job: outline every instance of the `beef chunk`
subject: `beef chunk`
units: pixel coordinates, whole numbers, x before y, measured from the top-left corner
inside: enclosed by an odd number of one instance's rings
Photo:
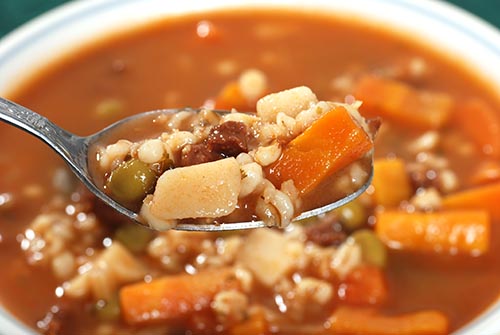
[[[341,223],[334,218],[330,217],[331,218],[325,218],[319,222],[306,227],[305,232],[308,241],[310,241],[318,245],[326,247],[327,246],[337,246],[343,243],[347,239],[347,234],[343,230]]]
[[[203,143],[187,145],[182,149],[180,164],[182,166],[189,166],[214,161],[226,157],[235,157],[240,153],[249,151],[247,143],[249,138],[249,131],[247,127],[244,123],[232,121],[227,121],[212,128],[207,138]]]
[[[198,144],[193,144],[187,145],[182,149],[181,158],[180,162],[181,166],[189,166],[214,161],[222,158],[221,155],[209,149],[206,143],[200,143]]]
[[[246,125],[242,122],[228,121],[214,127],[210,132],[206,141],[208,148],[212,151],[220,154],[225,157],[234,157],[243,152],[248,152],[248,147],[249,131]]]

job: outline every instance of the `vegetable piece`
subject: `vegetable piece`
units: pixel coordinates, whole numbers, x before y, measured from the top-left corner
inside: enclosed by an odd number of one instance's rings
[[[443,198],[441,204],[444,209],[481,209],[488,212],[493,220],[500,220],[500,208],[498,200],[500,199],[500,182],[470,189],[448,195]]]
[[[410,213],[394,211],[386,211],[378,213],[376,217],[376,233],[385,244],[391,248],[423,252],[443,252],[478,255],[488,251],[490,242],[490,219],[488,213],[483,210],[459,210],[452,211],[429,213]]]
[[[150,169],[148,165],[137,159],[131,159],[120,164],[116,169],[112,171],[107,181],[106,187],[110,192],[112,197],[121,203],[128,205],[135,204],[141,201],[153,189],[157,179],[156,174]]]
[[[475,170],[471,175],[469,182],[472,185],[477,186],[499,181],[500,181],[500,162],[491,160],[481,162]]]
[[[257,114],[264,122],[276,122],[279,113],[283,113],[294,118],[301,112],[308,109],[309,107],[318,102],[318,100],[316,96],[309,87],[304,86],[300,86],[275,93],[269,94],[258,100],[256,106]]]
[[[448,320],[446,316],[439,311],[431,310],[404,314],[396,316],[386,316],[378,314],[375,309],[364,309],[348,307],[339,307],[329,319],[330,329],[329,327],[330,334],[338,334],[349,335],[353,334],[378,335],[382,334],[389,335],[441,335],[448,334]]]
[[[378,116],[406,127],[421,129],[437,129],[444,125],[450,117],[452,105],[452,99],[448,96],[443,94],[418,90],[404,83],[395,80],[373,76],[362,77],[356,86],[354,96],[358,99],[364,102],[359,111],[366,117],[373,117]]]
[[[239,111],[250,111],[255,110],[255,103],[252,103],[246,99],[242,93],[238,82],[234,81],[229,83],[225,85],[219,94],[216,98],[214,108],[224,110],[232,110],[233,108]]]
[[[292,242],[282,234],[268,229],[257,229],[249,233],[246,240],[237,256],[237,262],[252,272],[257,280],[267,287],[271,287],[275,284],[290,270],[294,263],[296,254],[291,254],[289,246]]]
[[[379,267],[385,267],[387,260],[387,253],[386,246],[382,243],[378,237],[372,230],[368,229],[362,229],[353,233],[350,238],[352,238],[356,244],[357,244],[361,247],[362,255],[362,260],[367,264]]]
[[[376,159],[374,162],[374,174],[372,184],[374,188],[373,198],[375,203],[378,205],[390,207],[399,205],[401,201],[410,199],[412,193],[412,189],[409,178],[406,172],[404,160],[400,159]]]
[[[230,335],[250,335],[248,334],[257,335],[264,335],[269,334],[268,329],[268,324],[263,310],[259,309],[256,313],[254,313],[246,320],[232,327],[229,332]]]
[[[105,119],[107,120],[117,118],[121,115],[123,115],[125,107],[123,101],[116,99],[111,98],[101,101],[96,107],[96,112],[95,110],[96,116],[100,119]]]
[[[342,301],[349,304],[364,305],[379,305],[386,301],[388,296],[388,291],[384,275],[381,269],[375,266],[365,265],[356,268],[350,272],[340,284],[337,291],[339,299]]]
[[[227,110],[235,109],[241,111],[254,111],[257,100],[265,95],[267,90],[267,77],[262,71],[255,69],[250,69],[242,72],[237,81],[233,81],[225,85],[215,100],[214,104],[215,108]]]
[[[470,99],[456,106],[453,116],[453,123],[471,140],[472,140],[480,151],[495,158],[500,157],[500,117],[496,111],[492,109],[489,105],[482,100],[476,98]]]
[[[120,242],[129,250],[133,252],[140,252],[144,250],[148,246],[149,241],[153,239],[154,235],[153,231],[142,226],[132,223],[125,223],[116,230],[114,237],[115,240]]]
[[[351,231],[359,228],[366,224],[367,220],[367,212],[364,206],[360,202],[359,200],[354,200],[334,210],[338,217],[338,218],[342,224],[342,226]]]
[[[209,308],[214,295],[223,289],[239,289],[239,284],[232,268],[221,268],[214,270],[210,270],[193,275],[185,274],[172,275],[156,279],[148,283],[138,283],[125,286],[120,290],[120,302],[124,320],[131,325],[145,325],[161,321],[175,321],[196,311],[200,311]]]
[[[65,282],[65,296],[70,298],[77,299],[87,298],[91,297],[94,301],[99,300],[109,301],[114,298],[115,294],[119,287],[125,284],[141,280],[147,273],[147,269],[141,261],[133,255],[123,246],[118,241],[114,241],[111,245],[93,257],[90,267],[84,271],[79,273],[69,281]]]
[[[162,174],[158,180],[152,199],[149,205],[151,214],[162,220],[206,217],[218,217],[229,214],[236,208],[241,181],[240,167],[235,158],[227,158],[216,161],[168,170]]]
[[[106,301],[100,299],[95,305],[95,311],[97,318],[101,321],[117,321],[120,317],[120,308],[119,304],[118,297],[114,297]]]
[[[275,186],[279,187],[284,181],[293,180],[295,186],[302,193],[308,193],[322,181],[329,176],[357,160],[373,148],[373,144],[368,134],[353,119],[347,110],[341,106],[337,106],[324,115],[293,140],[283,149],[282,156],[274,163],[269,166],[267,176]]]

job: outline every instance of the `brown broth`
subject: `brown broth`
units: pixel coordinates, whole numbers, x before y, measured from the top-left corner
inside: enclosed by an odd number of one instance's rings
[[[148,110],[173,107],[200,106],[208,98],[215,96],[221,87],[245,68],[259,68],[268,75],[271,92],[300,85],[308,85],[325,101],[337,95],[330,85],[331,79],[350,71],[367,71],[388,66],[411,57],[420,57],[428,62],[433,75],[419,85],[428,89],[447,92],[456,98],[478,96],[499,110],[500,105],[490,89],[459,64],[408,39],[358,23],[309,14],[266,12],[253,13],[249,11],[208,14],[161,22],[92,45],[52,65],[10,94],[10,98],[45,115],[67,130],[83,135],[97,131],[117,119],[99,119],[94,112],[95,106],[105,98],[117,98],[124,102],[125,112],[117,118]],[[63,164],[59,158],[42,144],[13,128],[0,123],[0,171],[0,191],[15,194],[18,200],[14,211],[0,215],[0,261],[2,268],[0,279],[0,298],[3,304],[22,321],[33,327],[56,301],[54,291],[58,282],[44,269],[35,269],[26,264],[17,238],[54,192],[51,182],[52,171]],[[463,257],[416,255],[398,252],[391,252],[387,273],[392,297],[385,309],[390,313],[432,309],[442,310],[449,316],[452,330],[464,325],[495,301],[500,291],[500,231],[493,222],[492,248],[488,255],[475,258]],[[213,39],[202,40],[196,36],[196,25],[202,19],[212,22],[220,35]],[[283,28],[285,32],[272,39],[256,39],[254,28],[269,26]],[[462,178],[470,174],[473,165],[462,161],[451,150],[448,155]],[[95,321],[84,316],[78,320],[73,320],[73,334],[89,331],[95,327]],[[220,76],[215,69],[220,60],[235,60],[237,70],[234,74]],[[376,155],[405,154],[395,142],[378,144]],[[37,185],[43,192],[43,198],[35,200],[23,194],[28,185]],[[112,70],[117,63],[124,64],[123,71]],[[398,133],[404,140],[405,132]],[[73,306],[78,311],[83,307]]]

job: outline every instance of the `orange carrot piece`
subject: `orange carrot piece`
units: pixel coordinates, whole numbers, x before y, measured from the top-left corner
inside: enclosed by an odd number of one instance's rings
[[[248,319],[232,327],[229,332],[229,335],[246,335],[250,334],[255,335],[264,335],[269,334],[268,329],[268,323],[265,317],[263,310],[260,310],[255,313],[251,315]]]
[[[500,115],[493,108],[483,101],[479,99],[470,99],[461,104],[458,104],[454,110],[453,119],[453,123],[464,133],[466,137],[473,141],[479,150],[485,154],[490,155],[495,158],[500,157]]]
[[[380,268],[373,266],[366,265],[353,269],[340,284],[337,292],[340,300],[348,304],[365,305],[378,305],[386,301],[388,296],[388,292],[385,277],[383,272]]]
[[[469,179],[469,185],[476,186],[488,184],[488,183],[500,181],[500,162],[491,160],[481,162],[475,170],[471,175]]]
[[[373,309],[364,309],[349,307],[338,307],[329,320],[330,326],[329,330],[331,335],[338,334],[349,335],[353,334],[376,335],[441,335],[448,334],[449,323],[447,318],[443,313],[434,310],[430,310],[393,316],[387,316],[379,314]]]
[[[224,289],[235,288],[239,286],[234,276],[234,271],[229,268],[201,272],[195,275],[183,274],[166,276],[161,278],[156,279],[148,283],[138,283],[125,286],[120,291],[120,301],[123,318],[129,325],[140,325],[163,321],[169,321],[176,320],[196,311],[198,311],[208,308],[215,294]]]
[[[395,80],[382,78],[373,76],[362,77],[356,86],[354,96],[358,99],[364,102],[359,111],[366,117],[373,117],[378,116],[406,127],[422,129],[437,129],[444,125],[448,120],[451,114],[452,102],[451,98],[444,94],[430,92],[424,91],[420,91],[404,83]]]
[[[411,213],[396,211],[384,211],[377,213],[375,230],[380,239],[388,246],[392,248],[422,252],[443,252],[478,255],[488,251],[490,240],[490,221],[488,213],[483,210],[459,210],[453,211],[426,213]]]
[[[215,109],[228,110],[235,109],[242,112],[247,111],[254,111],[256,101],[251,102],[246,99],[242,93],[240,88],[238,82],[234,81],[229,83],[225,85],[215,100]]]
[[[311,126],[289,143],[284,149],[280,158],[268,168],[267,176],[275,186],[280,187],[283,182],[291,179],[301,193],[308,193],[322,181],[329,176],[345,167],[351,163],[359,159],[373,147],[373,143],[368,135],[351,117],[348,111],[342,105],[333,109],[314,122]]]
[[[372,182],[372,186],[374,187],[373,199],[375,204],[385,206],[398,206],[401,201],[410,199],[412,193],[412,189],[409,177],[406,172],[404,160],[400,159],[376,159],[374,162],[374,174]]]
[[[442,207],[446,209],[481,209],[488,212],[493,220],[500,220],[500,207],[499,203],[500,195],[500,182],[495,182],[497,183],[477,187],[448,195],[442,199]]]

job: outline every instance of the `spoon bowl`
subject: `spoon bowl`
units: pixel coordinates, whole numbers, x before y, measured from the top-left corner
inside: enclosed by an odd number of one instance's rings
[[[84,137],[73,134],[58,126],[45,117],[25,107],[6,99],[0,97],[0,120],[17,127],[31,134],[44,142],[63,158],[80,181],[98,198],[113,209],[136,223],[149,227],[143,221],[139,214],[125,207],[105,193],[97,186],[89,164],[89,153],[93,147],[111,134],[124,127],[143,119],[152,119],[162,114],[172,114],[182,111],[197,111],[202,110],[185,108],[179,109],[165,109],[137,114],[121,120],[92,135]],[[267,227],[263,221],[251,220],[253,221],[210,224],[188,223],[179,223],[172,229],[188,231],[224,231]],[[371,183],[373,175],[373,164],[371,164],[368,178],[364,184],[352,193],[329,204],[303,212],[294,218],[294,222],[324,213],[345,205],[359,196],[366,190]],[[226,111],[212,110],[219,114],[230,113]]]

